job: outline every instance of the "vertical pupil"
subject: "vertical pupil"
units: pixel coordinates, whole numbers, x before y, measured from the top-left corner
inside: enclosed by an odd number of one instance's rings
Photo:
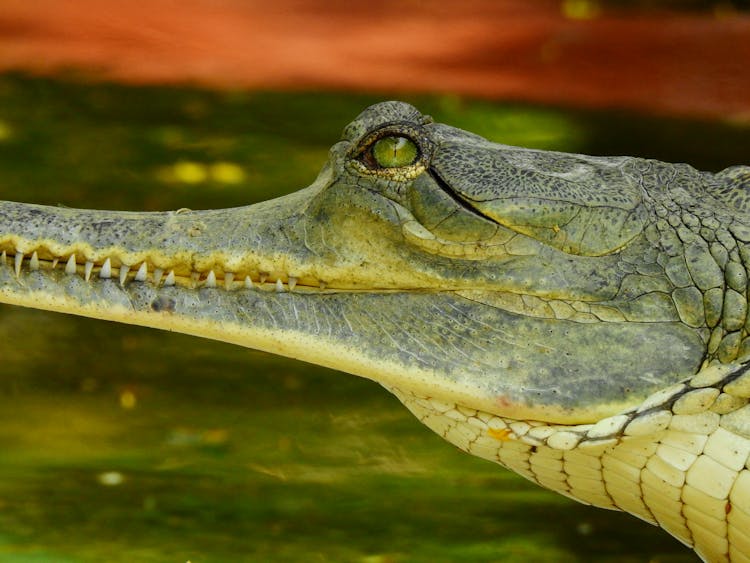
[[[394,159],[398,155],[399,151],[405,147],[408,142],[407,138],[401,137],[397,137],[392,144],[393,152]]]
[[[418,150],[416,145],[411,139],[400,136],[386,136],[375,142],[371,150],[372,157],[379,166],[385,168],[391,168],[407,166],[412,164],[418,159]]]

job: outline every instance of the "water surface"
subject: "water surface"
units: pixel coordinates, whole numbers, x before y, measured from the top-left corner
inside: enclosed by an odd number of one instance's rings
[[[97,562],[358,561],[364,563],[448,561],[577,561],[694,562],[694,555],[664,533],[627,515],[592,509],[546,491],[493,464],[461,453],[425,428],[378,385],[348,375],[228,345],[146,329],[4,306],[0,310],[0,556],[1,562]],[[345,124],[367,105],[381,99],[365,95],[211,92],[192,89],[136,88],[0,76],[0,198],[75,207],[156,210],[246,205],[309,185]],[[411,101],[436,118],[509,144],[601,154],[627,153],[688,162],[710,170],[749,160],[750,131],[735,126],[480,102],[448,97],[423,97]]]

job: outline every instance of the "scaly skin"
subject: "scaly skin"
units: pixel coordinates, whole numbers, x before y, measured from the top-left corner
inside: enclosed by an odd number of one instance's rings
[[[689,167],[629,157],[601,158],[530,150],[491,143],[477,136],[432,121],[407,104],[390,102],[368,108],[347,127],[314,185],[296,193],[249,207],[222,210],[137,213],[79,210],[0,202],[0,301],[8,303],[178,331],[286,355],[371,378],[395,393],[424,423],[466,451],[500,463],[549,488],[587,503],[628,512],[662,526],[708,560],[750,560],[750,474],[746,466],[750,452],[750,375],[745,374],[750,345],[746,324],[750,167],[735,167],[713,175]],[[405,142],[408,150],[389,161],[382,161]]]

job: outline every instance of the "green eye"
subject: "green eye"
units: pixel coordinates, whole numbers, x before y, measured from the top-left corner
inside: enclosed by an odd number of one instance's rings
[[[371,149],[373,158],[378,165],[383,168],[397,168],[411,165],[419,158],[419,152],[417,146],[412,140],[405,137],[395,136],[386,136],[375,142]]]

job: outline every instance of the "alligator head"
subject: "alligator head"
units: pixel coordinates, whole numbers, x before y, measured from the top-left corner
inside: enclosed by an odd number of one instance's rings
[[[475,135],[433,121],[405,103],[387,102],[368,108],[347,127],[315,182],[299,192],[252,206],[222,210],[145,213],[76,210],[3,202],[0,206],[0,242],[4,263],[0,301],[177,331],[273,352],[367,377],[386,385],[513,418],[565,423],[592,422],[636,403],[652,392],[696,372],[710,355],[709,339],[722,314],[705,310],[713,289],[723,301],[724,276],[700,230],[713,225],[716,234],[732,215],[719,188],[707,191],[717,180],[688,167],[632,158],[599,158],[523,149],[491,143]],[[741,342],[735,341],[724,354],[736,357]]]

